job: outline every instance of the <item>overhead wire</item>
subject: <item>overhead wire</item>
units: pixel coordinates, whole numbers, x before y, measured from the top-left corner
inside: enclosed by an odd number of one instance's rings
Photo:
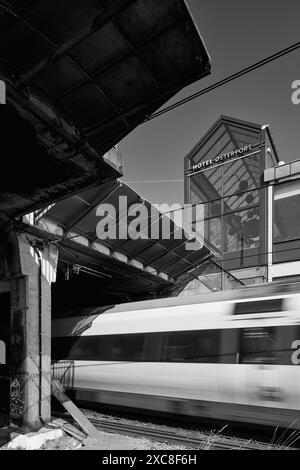
[[[144,121],[145,122],[152,120],[181,106],[220,87],[225,85],[262,67],[299,49],[300,49],[300,41],[293,44],[245,68],[224,78],[221,80],[207,87],[184,98],[158,111],[147,117]]]

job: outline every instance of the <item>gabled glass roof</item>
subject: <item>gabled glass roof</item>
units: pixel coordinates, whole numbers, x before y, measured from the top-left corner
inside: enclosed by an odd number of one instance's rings
[[[261,150],[265,143],[261,141],[261,126],[256,124],[249,123],[222,116],[204,137],[200,141],[189,154],[185,159],[186,173],[191,180],[191,185],[195,194],[199,193],[198,201],[210,201],[217,200],[224,197],[254,189],[259,187],[260,183],[262,168],[258,163],[262,158]],[[205,166],[198,171],[192,171],[193,165],[211,160],[213,161],[218,157],[243,148],[250,145],[254,146],[252,150],[247,151],[241,156],[250,155],[246,158],[235,157],[219,164]],[[232,197],[225,201],[233,210],[236,198]],[[241,197],[237,203],[241,206]],[[224,177],[222,180],[222,170]]]

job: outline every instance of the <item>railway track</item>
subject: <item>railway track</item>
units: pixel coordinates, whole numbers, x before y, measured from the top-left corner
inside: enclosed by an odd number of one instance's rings
[[[99,431],[124,435],[136,438],[143,438],[158,442],[175,445],[181,445],[187,449],[212,450],[264,450],[268,449],[273,450],[279,449],[279,446],[273,445],[263,442],[255,442],[221,435],[217,433],[207,433],[201,432],[201,436],[197,437],[182,433],[176,430],[172,431],[153,428],[148,425],[132,424],[122,423],[115,419],[105,418],[97,418],[87,415],[88,419]],[[73,421],[64,416],[64,419],[69,422]],[[280,446],[280,450],[284,450],[284,447]]]
[[[163,430],[153,429],[145,426],[137,425],[131,425],[113,422],[108,422],[105,420],[92,418],[90,420],[95,426],[99,430],[108,432],[128,435],[134,437],[141,437],[170,444],[182,445],[186,447],[201,449],[209,448],[217,450],[235,450],[233,449],[257,450],[259,446],[252,443],[241,441],[231,438],[208,434],[198,438],[189,436],[176,431],[172,432]]]

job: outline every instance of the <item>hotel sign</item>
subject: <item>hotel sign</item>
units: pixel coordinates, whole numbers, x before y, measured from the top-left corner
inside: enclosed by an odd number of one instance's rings
[[[254,146],[250,145],[246,145],[246,146],[240,148],[222,155],[217,156],[216,158],[207,160],[194,165],[190,168],[190,170],[195,171],[197,171],[211,166],[215,164],[219,164],[224,162],[235,157],[240,156],[247,152],[252,150]]]

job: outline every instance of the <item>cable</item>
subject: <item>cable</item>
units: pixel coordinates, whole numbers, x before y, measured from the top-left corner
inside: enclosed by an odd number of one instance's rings
[[[175,179],[173,180],[152,180],[154,181],[148,180],[149,181],[145,180],[127,181],[121,181],[125,184],[133,184],[154,183],[173,183],[184,182],[184,179],[175,180]]]
[[[160,116],[174,109],[216,89],[259,68],[260,68],[300,48],[300,42],[298,42],[280,51],[237,72],[193,94],[153,114],[145,119],[144,122],[147,122]]]
[[[269,186],[259,186],[252,189],[247,189],[249,190],[245,191],[234,193],[221,197],[204,202],[202,202],[191,204],[187,203],[186,206],[190,208],[196,207],[196,206],[208,204],[219,201],[225,199],[227,199],[249,193],[265,189]],[[165,212],[160,212],[161,215],[168,215],[176,212],[181,211],[186,207],[184,206],[179,208]],[[240,212],[238,211],[248,210],[248,206],[246,206],[239,209],[233,209],[232,213],[233,212]],[[256,204],[257,207],[260,204]],[[143,220],[145,219],[140,219]]]
[[[283,253],[292,251],[296,251],[299,249],[297,248],[286,248],[286,249],[274,251],[266,251],[260,252],[256,254],[251,254],[243,256],[242,259],[251,258],[267,255],[271,254],[274,255],[281,253]],[[228,258],[227,257],[216,261],[217,264],[224,262],[233,261],[237,259],[241,259],[241,250],[238,251],[239,255],[234,257]],[[250,248],[246,248],[243,250],[252,249]],[[252,247],[254,248],[258,248],[257,245],[256,247]],[[217,258],[216,254],[214,258]],[[242,269],[243,267],[239,268],[237,269]],[[259,266],[253,266],[256,267],[261,267]],[[297,261],[295,260],[290,260],[293,261]],[[289,262],[291,261],[287,261],[285,262]],[[205,246],[208,248],[206,245]],[[229,253],[231,252],[226,252]]]

